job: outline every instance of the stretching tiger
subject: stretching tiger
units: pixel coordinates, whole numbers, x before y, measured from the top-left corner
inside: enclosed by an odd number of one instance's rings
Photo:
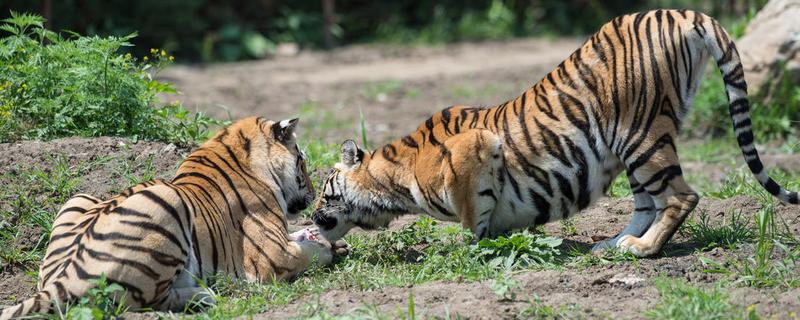
[[[308,241],[306,233],[291,235],[287,233],[286,215],[294,215],[311,203],[314,193],[306,168],[304,157],[294,141],[297,119],[274,122],[251,116],[226,128],[189,155],[181,165],[172,181],[153,180],[137,185],[106,201],[87,195],[79,194],[67,201],[54,220],[51,237],[39,275],[39,292],[34,297],[0,312],[0,319],[16,318],[27,314],[47,311],[85,294],[92,285],[89,280],[104,274],[110,282],[118,283],[126,289],[127,306],[179,311],[192,299],[210,299],[209,294],[194,279],[208,280],[218,272],[249,280],[268,281],[290,277],[306,269],[313,260],[325,265],[332,260],[332,249],[316,241]]]
[[[453,106],[435,114],[410,134],[369,153],[360,150],[352,140],[341,145],[341,160],[327,180],[312,217],[326,239],[338,239],[355,226],[370,229],[383,226],[400,214],[423,212],[440,219],[460,222],[479,238],[566,218],[590,205],[605,193],[612,181],[622,170],[626,171],[635,199],[635,209],[629,225],[614,238],[597,244],[595,250],[616,247],[642,257],[657,253],[697,204],[700,197],[684,182],[675,144],[682,120],[689,110],[709,57],[715,58],[723,76],[736,138],[749,168],[767,191],[785,203],[798,204],[798,193],[786,191],[767,175],[754,145],[745,80],[739,55],[727,32],[713,19],[701,13],[684,10],[659,10],[618,17],[606,24],[554,70],[520,96],[495,107],[483,108]]]

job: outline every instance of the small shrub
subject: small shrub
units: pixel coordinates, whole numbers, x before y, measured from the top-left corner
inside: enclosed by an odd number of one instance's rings
[[[108,283],[105,275],[101,275],[100,278],[89,281],[96,287],[89,289],[87,296],[81,297],[78,304],[69,308],[66,315],[66,319],[83,320],[94,320],[117,319],[127,310],[123,300],[118,301],[124,296],[125,292],[124,288],[118,284],[114,283]]]
[[[89,137],[108,135],[172,142],[186,146],[207,138],[209,126],[223,123],[198,113],[192,114],[177,102],[158,107],[158,94],[176,92],[172,86],[154,79],[155,74],[174,60],[163,50],[151,49],[151,54],[139,60],[128,54],[118,53],[122,48],[130,46],[129,40],[136,34],[119,37],[85,37],[74,34],[66,39],[43,28],[43,18],[29,14],[17,14],[12,12],[11,17],[4,20],[0,29],[10,34],[0,40],[0,143],[22,139],[48,139],[75,135]]]
[[[526,231],[516,233],[506,236],[500,236],[494,239],[485,238],[479,241],[475,248],[478,252],[478,256],[487,260],[490,266],[504,266],[509,269],[516,264],[524,265],[539,265],[553,262],[560,255],[560,251],[556,248],[563,243],[561,239],[550,237],[545,237],[536,235],[525,230]]]

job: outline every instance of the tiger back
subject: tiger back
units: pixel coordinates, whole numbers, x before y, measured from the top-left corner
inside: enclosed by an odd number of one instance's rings
[[[603,26],[554,70],[519,96],[494,107],[453,106],[436,113],[408,135],[367,153],[349,140],[342,144],[340,161],[326,181],[311,218],[329,240],[338,239],[355,226],[370,229],[382,226],[402,214],[423,212],[441,219],[459,221],[479,237],[491,236],[568,217],[582,210],[604,195],[614,178],[625,169],[636,205],[630,222],[616,237],[596,244],[595,251],[614,247],[642,256],[654,255],[668,241],[698,203],[699,197],[684,180],[675,144],[683,118],[689,111],[709,59],[713,58],[722,73],[735,135],[748,167],[765,190],[785,203],[798,204],[798,193],[787,191],[768,176],[754,144],[744,72],[735,44],[717,21],[701,13],[685,10],[656,10],[617,17]],[[485,165],[483,175],[472,172],[487,160],[479,154],[492,151],[495,145],[462,138],[475,130],[489,131],[487,138],[501,143],[501,169]],[[476,155],[462,159],[468,164],[454,162],[452,155],[471,153]],[[460,183],[446,185],[447,175],[459,177]]]
[[[296,119],[277,122],[251,117],[234,123],[200,146],[185,159],[171,181],[155,180],[137,185],[106,201],[81,193],[67,201],[57,215],[39,275],[39,291],[34,297],[0,311],[1,320],[47,311],[84,295],[94,285],[89,281],[104,275],[110,283],[118,283],[126,292],[117,296],[133,308],[150,307],[159,310],[182,311],[190,300],[210,300],[211,296],[195,280],[208,282],[212,276],[221,273],[248,280],[269,281],[291,277],[306,269],[313,260],[325,265],[332,260],[331,248],[315,241],[295,241],[295,236],[288,234],[286,220],[309,205],[314,193],[306,169],[304,157],[295,142]]]

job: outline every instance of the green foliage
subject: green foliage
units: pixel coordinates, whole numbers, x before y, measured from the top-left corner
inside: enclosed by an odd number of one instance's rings
[[[703,250],[708,250],[717,247],[722,247],[731,249],[740,243],[748,241],[753,238],[753,230],[749,228],[747,222],[742,216],[741,212],[729,212],[729,221],[721,225],[715,226],[709,222],[707,212],[703,210],[699,212],[699,221],[686,221],[681,227],[681,232],[689,236],[690,239]]]
[[[627,175],[624,171],[616,177],[613,181],[607,192],[608,196],[614,198],[631,197],[632,193],[628,179]]]
[[[73,30],[84,34],[117,35],[140,31],[141,37],[133,40],[138,47],[128,48],[138,55],[146,54],[146,48],[165,47],[184,60],[221,61],[260,58],[271,53],[276,42],[293,42],[304,48],[324,47],[325,19],[320,1],[263,1],[141,0],[137,1],[79,0],[51,1],[52,13],[51,30]],[[563,35],[584,35],[595,32],[604,23],[617,15],[657,8],[683,8],[699,10],[724,21],[747,21],[739,18],[747,13],[741,9],[751,5],[754,10],[764,5],[765,0],[736,0],[732,2],[709,0],[578,1],[477,0],[468,2],[453,0],[404,0],[388,2],[337,1],[329,30],[334,39],[340,43],[385,42],[403,43],[434,43],[499,39],[522,36]],[[6,0],[0,6],[0,10],[36,12],[42,9],[40,2],[27,0]],[[743,23],[728,29],[734,34],[741,33]]]
[[[775,220],[774,206],[770,203],[756,214],[755,219],[756,228],[755,233],[756,242],[753,246],[752,253],[741,257],[729,257],[724,264],[707,258],[700,258],[707,267],[705,272],[725,274],[735,279],[736,283],[743,283],[750,286],[763,287],[795,287],[800,286],[800,277],[797,276],[800,269],[800,249],[797,245],[798,241],[788,230],[788,226]]]
[[[71,166],[65,157],[58,157],[51,160],[53,166],[45,170],[20,170],[16,172],[0,175],[0,181],[4,186],[0,191],[0,203],[4,204],[0,209],[0,262],[7,264],[19,264],[32,266],[40,260],[42,251],[46,246],[55,212],[76,190],[81,175],[91,170],[92,165]],[[11,244],[26,230],[32,228],[41,229],[41,234],[33,247],[29,248],[19,248]]]
[[[94,320],[117,319],[128,309],[121,298],[125,295],[125,291],[123,287],[116,283],[107,283],[106,275],[101,275],[100,278],[89,280],[95,287],[88,290],[88,294],[80,299],[77,305],[69,307],[66,313],[66,318],[76,320]]]
[[[368,141],[368,137],[366,129],[366,121],[363,112],[363,110],[359,108],[360,126],[360,131],[362,146],[365,150],[370,150],[370,147]]]
[[[786,72],[781,72],[780,76],[765,86],[771,91],[759,91],[759,95],[751,98],[751,105],[750,116],[752,120],[752,128],[757,141],[764,141],[784,138],[796,135],[800,121],[800,88],[793,83]],[[718,73],[712,72],[702,82],[695,97],[693,110],[689,113],[684,124],[685,132],[692,136],[703,136],[707,135],[732,137],[732,123],[730,117],[724,83]],[[714,66],[712,71],[717,71],[718,67]]]
[[[490,286],[491,290],[499,297],[504,301],[512,301],[516,300],[517,294],[517,282],[511,278],[507,275],[503,275],[497,279],[492,280]]]
[[[529,266],[532,265],[540,265],[553,262],[561,253],[557,248],[563,241],[557,238],[539,236],[524,230],[523,232],[515,233],[508,236],[499,236],[493,239],[485,238],[479,241],[476,248],[479,257],[487,261],[490,266],[495,267],[504,266],[505,269],[510,269],[515,265]]]
[[[744,319],[743,311],[739,308],[729,302],[727,295],[722,292],[719,288],[709,289],[694,287],[686,283],[682,280],[678,280],[665,278],[655,279],[655,285],[659,292],[661,298],[654,309],[645,313],[646,317],[654,319]],[[748,318],[757,316],[752,312]]]
[[[154,75],[174,59],[162,50],[151,49],[151,54],[140,59],[118,53],[121,48],[130,46],[129,40],[136,34],[119,37],[74,37],[67,39],[42,28],[43,19],[39,16],[13,13],[11,18],[6,19],[0,28],[10,34],[0,40],[0,143],[20,139],[47,139],[76,135],[88,137],[107,135],[131,137],[135,139],[161,140],[186,145],[192,144],[207,137],[209,126],[223,124],[200,113],[191,114],[176,102],[156,109],[158,94],[175,92],[171,85],[154,80]]]

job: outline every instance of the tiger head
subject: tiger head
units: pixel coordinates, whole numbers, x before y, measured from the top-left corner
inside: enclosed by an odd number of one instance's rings
[[[368,169],[372,156],[359,148],[353,140],[347,140],[341,144],[340,162],[336,164],[324,183],[321,194],[313,210],[312,219],[324,237],[330,241],[341,239],[350,229],[357,226],[363,229],[370,230],[388,226],[391,221],[399,215],[406,213],[404,206],[387,195],[391,192],[386,187],[377,181],[370,171],[375,170],[386,170],[376,165]]]
[[[240,121],[241,125],[235,124],[228,128],[226,137],[222,142],[232,146],[234,141],[239,141],[239,146],[248,161],[236,161],[245,163],[258,179],[268,183],[278,198],[282,197],[286,206],[287,218],[291,219],[296,218],[297,214],[309,206],[313,200],[315,193],[307,170],[305,154],[297,147],[295,132],[299,119],[289,119],[276,122],[254,117]],[[238,163],[231,163],[233,167]]]

